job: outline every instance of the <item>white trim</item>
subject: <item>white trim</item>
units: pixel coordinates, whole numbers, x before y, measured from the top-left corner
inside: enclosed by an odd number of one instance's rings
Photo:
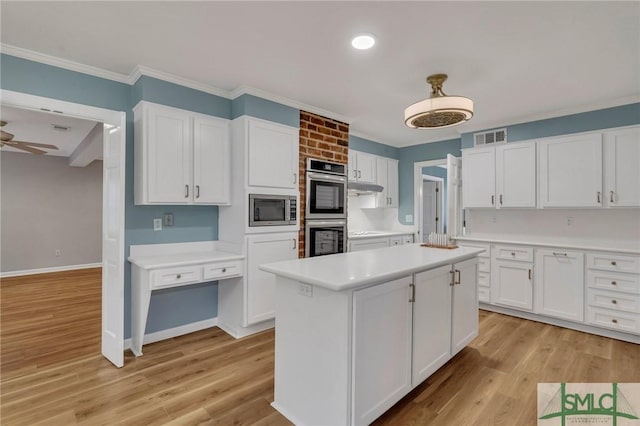
[[[65,59],[60,58],[5,44],[0,44],[0,52],[12,56],[69,70],[126,84],[130,84],[130,77],[127,75],[91,66]]]
[[[353,131],[349,128],[349,136],[354,136],[374,142],[389,146],[398,149],[401,147],[390,145],[387,143],[379,141],[376,137],[367,134],[359,131]]]
[[[224,323],[218,322],[217,326],[228,334],[236,339],[239,339],[275,327],[275,320],[268,320],[246,327],[235,327]]]
[[[230,92],[216,87],[172,74],[157,70],[141,65],[136,65],[129,76],[129,84],[133,85],[142,75],[158,79],[196,90],[214,95],[228,99],[231,99]]]
[[[209,328],[214,327],[218,325],[218,318],[213,318],[195,322],[183,325],[146,334],[143,339],[143,344],[148,344],[195,332]],[[129,338],[124,340],[124,350],[131,349],[131,338]]]
[[[435,166],[443,164],[447,164],[447,159],[441,159],[424,161],[414,162],[414,220],[413,222],[414,232],[417,236],[415,241],[421,241],[422,237],[419,233],[421,229],[420,223],[422,215],[422,204],[421,200],[422,196],[422,168],[425,167]]]
[[[14,271],[0,272],[0,278],[4,278],[21,276],[39,274],[58,272],[102,267],[102,263],[90,263],[88,264],[70,265],[51,267],[33,269],[25,270]]]

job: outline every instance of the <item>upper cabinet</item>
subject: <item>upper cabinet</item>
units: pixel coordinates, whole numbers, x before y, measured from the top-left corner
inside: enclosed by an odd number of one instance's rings
[[[376,183],[384,188],[382,192],[378,193],[376,199],[376,207],[398,207],[398,160],[382,157],[376,157]]]
[[[640,206],[640,128],[637,127],[606,132],[604,136],[605,178],[605,183],[604,187],[605,193],[603,197],[607,207],[621,207]]]
[[[179,109],[142,101],[134,107],[134,129],[135,133],[134,150],[135,161],[134,192],[135,204],[207,204],[222,205],[229,204],[230,178],[229,163],[229,125],[227,120],[195,113]]]
[[[376,173],[377,167],[376,160],[376,156],[370,154],[349,150],[349,161],[348,168],[349,170],[348,177],[350,181],[354,181],[366,183],[376,183]]]
[[[526,143],[519,143],[505,144],[493,147],[465,150],[462,153],[463,170],[462,175],[463,193],[463,208],[523,208],[536,206],[536,169],[535,142]]]
[[[256,119],[248,119],[247,155],[248,162],[247,173],[247,185],[253,187],[263,187],[298,190],[298,168],[299,134],[296,128]]]
[[[540,207],[601,207],[603,203],[602,182],[602,133],[591,133],[582,135],[546,139],[539,142],[540,166]]]

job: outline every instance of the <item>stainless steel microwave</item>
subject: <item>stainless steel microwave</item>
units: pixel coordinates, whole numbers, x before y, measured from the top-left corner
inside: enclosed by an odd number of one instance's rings
[[[269,226],[297,225],[297,196],[254,194],[249,194],[249,227]]]

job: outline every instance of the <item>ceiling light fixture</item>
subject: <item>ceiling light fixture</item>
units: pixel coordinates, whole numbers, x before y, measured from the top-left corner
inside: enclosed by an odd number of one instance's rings
[[[358,34],[352,39],[351,43],[353,47],[359,50],[364,50],[369,49],[375,45],[375,37],[371,34]]]
[[[435,74],[427,77],[427,81],[432,87],[430,98],[413,104],[406,108],[404,113],[405,123],[408,127],[423,129],[441,128],[456,125],[469,120],[473,117],[473,101],[468,98],[460,96],[448,96],[442,90],[442,85],[447,78],[447,74]]]

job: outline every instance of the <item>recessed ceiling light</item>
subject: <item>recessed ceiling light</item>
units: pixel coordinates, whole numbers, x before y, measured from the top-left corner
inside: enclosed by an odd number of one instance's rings
[[[375,37],[371,34],[358,34],[352,39],[351,43],[353,47],[360,50],[364,50],[369,49],[375,45]]]

